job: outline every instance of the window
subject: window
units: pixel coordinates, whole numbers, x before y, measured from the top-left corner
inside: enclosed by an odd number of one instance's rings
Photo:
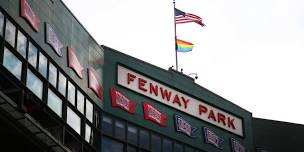
[[[75,87],[69,80],[68,85],[68,93],[67,98],[70,103],[75,106]]]
[[[172,152],[172,141],[168,139],[163,139],[162,151],[163,150],[165,152]]]
[[[83,94],[78,90],[77,91],[77,108],[83,115],[84,113],[84,107],[85,99]]]
[[[36,46],[35,46],[30,42],[29,42],[28,57],[28,61],[35,69],[37,66],[37,54],[38,52]]]
[[[81,120],[79,116],[72,110],[68,107],[67,110],[67,124],[73,128],[78,134],[80,134],[81,126]]]
[[[48,97],[47,104],[58,116],[62,117],[62,100],[52,91],[50,90],[52,89],[48,89]]]
[[[41,74],[46,78],[47,76],[47,64],[48,60],[47,59],[43,54],[43,53],[40,52],[39,55],[39,69],[38,69]]]
[[[142,148],[149,149],[150,145],[150,143],[149,132],[145,130],[142,130],[141,128],[140,133],[140,137],[138,138],[140,138],[139,142],[139,146]]]
[[[160,136],[159,136],[155,134],[151,134],[151,151],[154,152],[160,152],[161,150],[161,140]]]
[[[89,143],[93,143],[93,135],[91,127],[87,124],[86,123],[85,130],[85,140]]]
[[[48,79],[51,84],[55,87],[56,87],[57,79],[57,69],[51,62],[49,65],[49,75]]]
[[[0,35],[3,36],[3,30],[4,20],[4,16],[2,12],[0,12]]]
[[[115,123],[115,137],[121,140],[125,140],[125,124],[123,122],[116,120]]]
[[[128,124],[127,133],[127,142],[132,144],[137,145],[137,128],[135,126],[129,125]]]
[[[127,152],[136,152],[136,148],[129,145],[127,147]]]
[[[5,39],[13,48],[15,45],[15,39],[16,29],[15,25],[14,25],[8,20],[7,19],[6,26]]]
[[[194,152],[194,149],[190,147],[185,147],[185,152]]]
[[[102,129],[103,133],[110,135],[112,135],[113,125],[113,120],[109,117],[104,115],[102,119]]]
[[[30,71],[32,70],[27,69],[27,76],[26,85],[35,95],[41,99],[42,99],[43,84],[41,80],[34,74]]]
[[[17,50],[25,59],[26,57],[26,53],[27,43],[27,39],[21,31],[18,31],[17,44]]]
[[[4,49],[3,66],[11,72],[16,78],[20,80],[21,78],[22,62],[11,52],[5,47]]]
[[[67,80],[65,76],[60,72],[59,71],[58,85],[58,90],[64,97],[66,94],[66,84]]]
[[[183,146],[181,144],[175,143],[174,144],[174,152],[183,152]]]
[[[87,98],[86,103],[86,118],[91,122],[93,122],[93,105]]]
[[[123,144],[119,142],[103,136],[102,139],[102,152],[123,152]]]
[[[97,108],[94,110],[95,120],[94,118],[95,122],[94,125],[96,126],[94,127],[100,128],[100,113],[98,109]]]

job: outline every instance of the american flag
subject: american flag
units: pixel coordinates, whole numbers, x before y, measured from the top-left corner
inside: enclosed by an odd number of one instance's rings
[[[202,23],[202,18],[196,15],[190,13],[186,13],[180,10],[175,8],[175,23],[178,24],[186,23],[190,22],[194,22],[202,26],[206,26],[204,25],[206,24]]]

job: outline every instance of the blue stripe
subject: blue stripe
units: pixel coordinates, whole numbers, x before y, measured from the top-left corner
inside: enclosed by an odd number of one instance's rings
[[[180,52],[187,52],[192,51],[192,48],[187,48],[177,47],[177,51]]]

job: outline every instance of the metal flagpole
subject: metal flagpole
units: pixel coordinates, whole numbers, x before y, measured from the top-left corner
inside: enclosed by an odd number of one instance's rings
[[[177,49],[176,38],[177,40],[176,31],[176,23],[175,12],[176,14],[175,9],[175,0],[173,0],[174,12],[174,32],[175,36],[174,39],[175,44],[174,42],[175,46],[175,55],[176,67],[175,65],[177,72],[178,70],[178,60],[177,53]]]

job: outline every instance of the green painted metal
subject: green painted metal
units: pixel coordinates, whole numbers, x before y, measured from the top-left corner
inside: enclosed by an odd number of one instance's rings
[[[178,72],[170,70],[165,70],[140,60],[124,54],[108,47],[104,46],[105,53],[104,80],[104,110],[116,116],[134,123],[182,142],[206,151],[214,152],[227,151],[227,152],[232,151],[230,141],[231,137],[240,141],[249,151],[253,151],[252,126],[252,114],[229,101],[196,84],[193,79]],[[176,110],[161,103],[145,96],[137,93],[121,86],[117,85],[117,65],[119,64],[124,65],[131,69],[156,81],[171,87],[184,93],[190,96],[204,101],[209,104],[243,119],[244,129],[244,137],[241,137],[218,127],[189,115],[183,112]],[[111,103],[110,92],[111,86],[121,91],[132,100],[137,103],[135,114],[130,114],[121,109],[116,107],[112,107]],[[150,121],[144,120],[142,102],[149,101],[162,112],[168,115],[167,121],[168,125],[166,128]],[[196,133],[197,138],[191,138],[183,134],[176,132],[174,125],[174,114],[180,115],[196,127],[198,127],[198,131]],[[202,127],[208,127],[224,139],[224,145],[223,150],[221,150],[209,144],[205,144],[203,136]]]

